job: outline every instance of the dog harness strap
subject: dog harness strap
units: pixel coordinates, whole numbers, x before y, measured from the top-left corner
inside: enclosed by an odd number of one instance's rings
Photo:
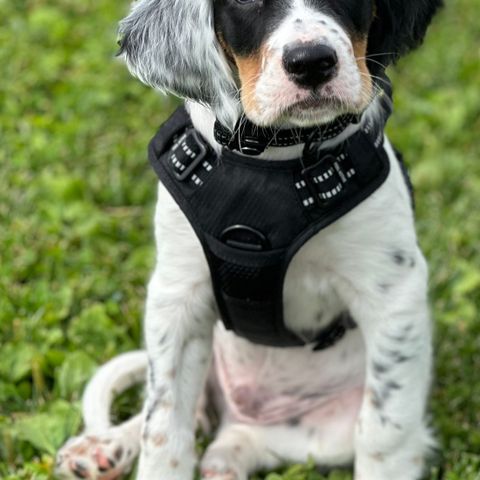
[[[214,127],[214,135],[215,139],[219,144],[232,150],[238,151],[246,155],[256,156],[264,152],[267,147],[286,147],[305,143],[308,141],[313,142],[317,142],[330,140],[338,136],[345,131],[347,127],[360,121],[359,115],[348,114],[339,117],[332,122],[321,127],[302,128],[290,129],[277,129],[265,127],[259,127],[244,117],[240,119],[234,129],[234,133],[223,125],[217,120]]]
[[[194,129],[185,108],[180,108],[160,129],[151,142],[149,148],[149,159],[158,177],[176,201],[191,224],[203,247],[210,269],[215,295],[222,319],[227,328],[255,343],[273,346],[303,346],[307,342],[286,328],[283,315],[283,286],[288,265],[295,254],[311,237],[337,220],[357,206],[383,184],[389,174],[389,159],[383,148],[383,128],[388,116],[378,125],[368,122],[336,149],[325,151],[317,144],[307,145],[303,159],[280,161],[264,161],[246,157],[225,148],[219,156]],[[317,349],[327,348],[340,339],[352,325],[347,315],[342,315],[323,330],[314,341]]]

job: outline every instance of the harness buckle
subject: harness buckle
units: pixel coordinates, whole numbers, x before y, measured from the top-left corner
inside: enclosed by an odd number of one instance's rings
[[[336,156],[332,154],[327,154],[321,158],[318,162],[313,165],[304,168],[301,173],[307,185],[317,204],[322,207],[331,201],[337,199],[339,195],[343,192],[346,179],[339,169]]]
[[[172,148],[170,157],[174,166],[173,171],[177,180],[184,181],[190,177],[190,176],[207,155],[208,149],[194,128],[189,128],[177,141]],[[195,151],[192,147],[191,139],[199,151]]]
[[[270,248],[270,244],[266,236],[261,231],[245,225],[234,225],[227,228],[221,233],[220,238],[227,245],[243,250],[255,252],[259,252],[264,251]]]
[[[265,151],[265,145],[261,142],[259,138],[251,137],[246,135],[242,140],[240,144],[240,153],[253,156],[257,156],[261,154]]]

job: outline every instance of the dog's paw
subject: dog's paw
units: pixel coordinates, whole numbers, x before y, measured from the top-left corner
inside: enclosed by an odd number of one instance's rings
[[[55,469],[55,475],[58,479],[65,480],[76,479],[99,480],[116,480],[120,478],[131,470],[137,452],[132,448],[128,448],[124,443],[121,438],[116,438],[107,434],[100,436],[86,435],[73,438],[67,442],[57,454]]]
[[[202,480],[239,480],[238,475],[233,470],[229,469],[222,470],[212,469],[201,469],[201,476]]]
[[[227,450],[221,450],[208,452],[202,461],[201,466],[201,476],[202,480],[246,480],[247,478],[246,472],[242,471],[242,470],[235,460],[233,455]]]

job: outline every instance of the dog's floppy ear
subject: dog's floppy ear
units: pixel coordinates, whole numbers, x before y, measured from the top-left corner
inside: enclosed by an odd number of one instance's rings
[[[130,13],[120,24],[119,30],[120,40],[120,50],[119,55],[124,57],[130,71],[144,83],[165,92],[171,92],[183,98],[192,99],[211,106],[222,120],[227,122],[230,116],[236,117],[236,112],[228,111],[233,109],[235,94],[235,85],[225,59],[216,38],[213,25],[213,0],[140,0],[134,4]]]
[[[443,4],[443,0],[375,0],[376,14],[370,30],[368,45],[369,65],[371,70],[377,70],[381,68],[378,62],[386,66],[396,60],[401,56],[421,44],[432,18],[438,9]]]

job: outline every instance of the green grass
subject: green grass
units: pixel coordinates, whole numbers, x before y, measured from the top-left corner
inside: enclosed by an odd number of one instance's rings
[[[80,428],[79,401],[82,388],[95,367],[117,353],[135,348],[141,341],[141,322],[146,283],[154,258],[151,220],[155,198],[156,180],[146,161],[146,145],[155,128],[173,108],[173,101],[162,98],[130,78],[124,67],[114,59],[116,22],[126,11],[128,1],[102,0],[0,0],[0,280],[0,479],[49,479],[55,449]],[[480,55],[479,0],[450,0],[446,9],[436,21],[423,48],[400,63],[393,74],[396,90],[396,113],[388,128],[393,141],[405,152],[417,191],[419,237],[431,267],[431,296],[436,325],[437,364],[431,407],[443,449],[442,465],[432,472],[431,479],[480,480],[480,241]],[[269,480],[321,480],[311,466],[294,466],[285,472],[267,475]],[[333,472],[328,479],[343,480],[352,478],[348,472]],[[125,401],[118,407],[125,413]]]

